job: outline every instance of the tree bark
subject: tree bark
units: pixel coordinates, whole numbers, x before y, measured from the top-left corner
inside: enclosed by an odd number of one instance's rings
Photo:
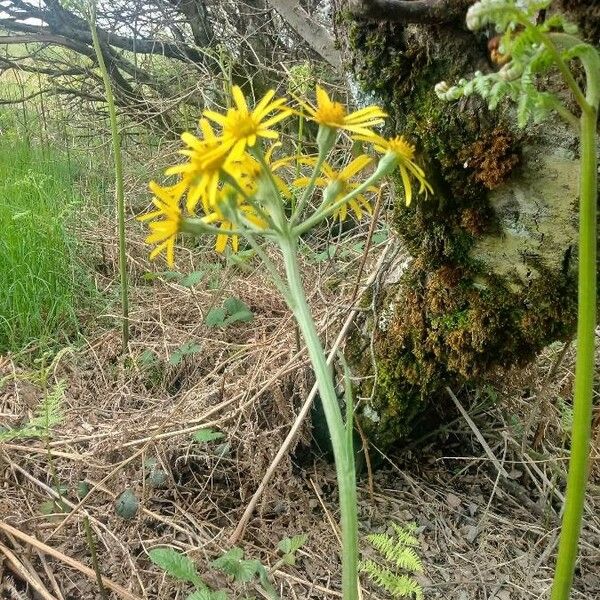
[[[438,100],[432,88],[442,79],[451,83],[474,72],[498,68],[488,53],[488,37],[468,32],[464,26],[465,6],[458,18],[449,2],[418,2],[451,9],[446,18],[438,12],[432,22],[397,12],[385,20],[352,16],[361,12],[345,3],[337,4],[342,40],[353,73],[363,89],[375,95],[391,115],[390,133],[403,135],[417,145],[419,157],[436,192],[427,199],[421,197],[408,208],[399,200],[393,208],[393,225],[410,258],[399,265],[391,265],[383,284],[373,289],[372,310],[355,331],[348,349],[355,374],[361,376],[359,416],[364,431],[377,446],[386,449],[453,409],[444,387],[456,389],[488,381],[500,370],[529,362],[544,346],[573,334],[576,317],[576,257],[578,178],[577,136],[556,118],[522,132],[516,129],[513,110],[507,105],[492,114],[475,96],[452,104]],[[573,13],[585,21],[587,35],[595,36],[600,29],[600,17],[593,23],[581,13]],[[406,9],[409,2],[385,2]],[[545,83],[557,87],[558,80]]]

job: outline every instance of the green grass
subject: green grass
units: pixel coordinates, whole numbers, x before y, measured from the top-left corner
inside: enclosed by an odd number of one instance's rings
[[[78,332],[77,307],[89,295],[90,285],[75,257],[76,241],[68,226],[84,209],[82,201],[74,191],[74,178],[69,161],[60,152],[33,146],[12,131],[5,131],[0,140],[0,352],[28,350],[40,351],[66,342]]]

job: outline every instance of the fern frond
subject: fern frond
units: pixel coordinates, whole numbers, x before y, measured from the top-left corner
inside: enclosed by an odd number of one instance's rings
[[[368,560],[361,563],[360,568],[375,584],[384,589],[394,598],[401,598],[408,597],[417,600],[423,600],[423,591],[419,583],[409,576],[401,574],[399,575],[387,568],[371,560]]]
[[[373,547],[390,563],[398,568],[404,569],[412,573],[423,571],[423,565],[415,550],[411,547],[407,546],[403,540],[399,539],[395,540],[386,534],[373,534],[367,537]],[[411,540],[412,536],[403,532]]]
[[[19,428],[0,432],[0,442],[6,442],[15,439],[19,439],[31,437],[48,437],[50,429],[60,423],[62,419],[61,408],[61,404],[66,388],[66,384],[63,379],[55,384],[54,388],[43,398],[38,407],[35,416],[27,423],[23,426]]]
[[[394,522],[391,524],[397,538],[405,544],[403,545],[415,547],[419,545],[419,540],[412,534],[416,530],[416,526],[413,522],[408,524],[403,527]]]
[[[66,383],[63,379],[55,384],[51,392],[47,394],[38,407],[37,413],[30,423],[31,427],[40,429],[43,433],[47,434],[50,428],[60,423],[62,416],[60,409],[62,400],[66,389]]]

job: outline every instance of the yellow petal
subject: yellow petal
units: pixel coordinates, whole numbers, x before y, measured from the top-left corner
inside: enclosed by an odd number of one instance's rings
[[[241,112],[248,113],[248,107],[244,95],[241,90],[239,86],[236,85],[232,87],[232,95],[237,108]]]

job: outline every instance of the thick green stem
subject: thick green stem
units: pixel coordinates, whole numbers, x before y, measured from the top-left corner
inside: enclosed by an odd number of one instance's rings
[[[342,542],[342,584],[343,600],[358,600],[358,529],[356,483],[353,450],[347,442],[342,414],[333,383],[333,378],[308,305],[297,259],[297,238],[280,240],[291,296],[290,306],[295,316],[304,338],[314,371],[331,439],[336,468],[341,516]]]
[[[594,371],[594,352],[596,317],[596,244],[597,179],[596,132],[597,110],[593,109],[584,111],[581,118],[581,165],[579,247],[577,350],[571,452],[561,533],[551,600],[568,600],[572,585],[584,508],[586,483],[588,478]]]
[[[125,216],[123,166],[121,151],[121,137],[119,132],[115,105],[111,82],[104,59],[95,22],[95,6],[92,5],[89,21],[93,44],[104,85],[106,99],[110,122],[114,163],[118,226],[119,264],[122,312],[122,335],[123,347],[126,348],[129,340],[129,319],[127,263],[125,227]]]

